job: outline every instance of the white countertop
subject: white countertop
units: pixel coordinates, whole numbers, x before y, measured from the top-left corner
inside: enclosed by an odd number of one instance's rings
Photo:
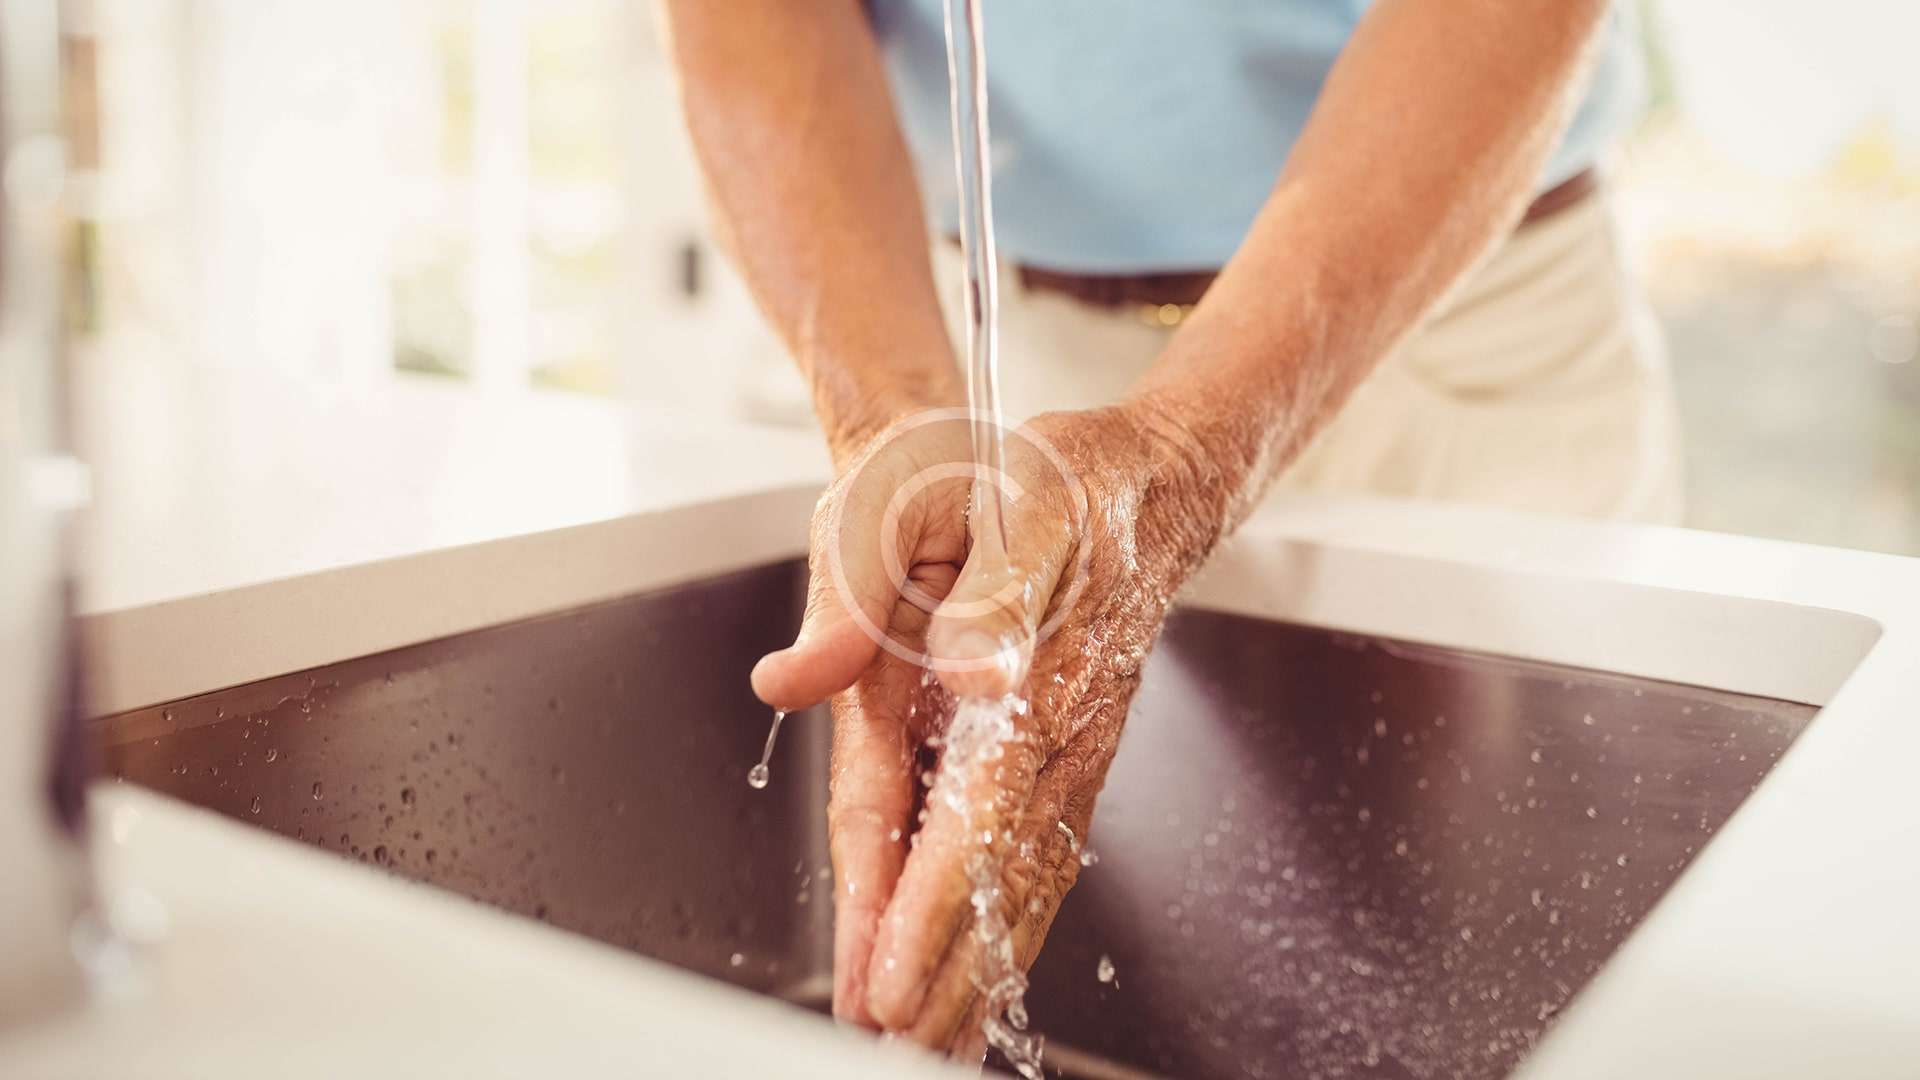
[[[0,1030],[0,1075],[38,1080],[203,1080],[210,1077],[334,1078],[353,1076],[516,1078],[535,1076],[706,1077],[936,1077],[961,1075],[901,1046],[881,1045],[792,1007],[632,957],[618,950],[287,842],[131,787],[96,789],[93,805],[105,891],[135,912],[163,912],[164,934],[137,952],[129,980],[116,991],[37,1026]]]

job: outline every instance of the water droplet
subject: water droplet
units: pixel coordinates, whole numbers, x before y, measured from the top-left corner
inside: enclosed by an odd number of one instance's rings
[[[311,791],[311,795],[312,799],[317,801],[323,799],[323,789],[321,781],[315,781],[312,786]]]
[[[1541,763],[1543,759],[1542,752],[1536,748],[1530,752],[1529,756],[1531,761],[1536,764]]]
[[[261,813],[262,809],[262,800],[261,796],[257,795],[252,799],[250,806],[250,812],[256,815]]]
[[[782,723],[787,714],[785,710],[775,710],[769,732],[759,762],[750,769],[748,776],[749,786],[757,790],[766,788],[770,780],[769,764]]]
[[[274,762],[278,756],[278,752],[276,748],[268,748],[265,752],[264,757],[265,761],[269,763]]]
[[[1109,984],[1114,981],[1116,972],[1114,965],[1108,955],[1102,954],[1099,959],[1096,969],[1097,979],[1104,984]]]
[[[1597,808],[1593,807],[1588,807],[1585,812],[1586,816],[1590,819],[1593,819],[1597,818]]]
[[[729,958],[729,965],[736,968],[742,966],[745,961],[745,955],[739,952],[733,952]]]
[[[410,807],[414,805],[416,800],[416,794],[413,788],[409,787],[404,787],[400,793],[400,797],[402,804]]]
[[[374,848],[373,856],[376,862],[383,864],[387,864],[390,858],[388,850],[384,845],[379,845]]]
[[[1583,717],[1583,724],[1587,726],[1593,726],[1595,723],[1595,718],[1590,714],[1585,714]]]

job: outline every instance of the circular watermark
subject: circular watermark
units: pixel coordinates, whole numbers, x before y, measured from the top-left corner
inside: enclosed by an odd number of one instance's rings
[[[1869,332],[1869,351],[1878,362],[1890,365],[1906,364],[1920,354],[1920,325],[1912,316],[1902,313],[1891,313],[1879,318]]]
[[[1035,627],[1001,641],[994,654],[978,657],[942,657],[903,641],[874,619],[849,584],[847,494],[861,483],[865,470],[894,459],[892,454],[917,432],[940,424],[962,425],[967,432],[998,430],[1003,442],[1032,450],[1016,455],[1021,467],[988,469],[966,455],[927,464],[902,477],[880,479],[893,487],[877,520],[865,526],[878,530],[874,550],[893,594],[926,614],[971,619],[987,616],[1022,602],[1045,603],[1048,597],[1026,597],[1027,576],[1019,560],[1039,553],[1020,551],[1020,538],[1008,535],[1007,577],[990,595],[962,601],[934,595],[913,578],[901,534],[909,506],[936,484],[971,480],[969,505],[975,505],[985,486],[1008,508],[1035,494],[1036,488],[1058,486],[1075,506],[1085,506],[1085,488],[1064,454],[1031,427],[1008,428],[974,409],[956,407],[923,411],[896,422],[862,453],[836,487],[825,530],[825,561],[842,607],[872,641],[899,659],[941,673],[975,672],[1004,667],[1004,658],[1029,644],[1036,645],[1058,629],[1086,587],[1090,547],[1076,541],[1074,557],[1052,590],[1052,614]],[[969,570],[976,555],[999,550],[998,544],[972,543],[962,575]],[[974,529],[977,515],[969,514],[961,527]]]

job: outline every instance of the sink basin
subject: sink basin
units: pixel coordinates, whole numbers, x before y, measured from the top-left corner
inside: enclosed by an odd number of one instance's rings
[[[1098,858],[1068,899],[1033,975],[1028,1002],[1053,1067],[1085,1077],[1501,1076],[1511,1072],[1812,719],[1813,706],[1348,633],[1199,607],[1177,611],[1153,656],[1089,837]],[[109,773],[298,841],[763,994],[823,1011],[830,993],[831,882],[824,833],[827,721],[820,709],[789,718],[765,791],[745,783],[770,718],[745,683],[752,660],[787,641],[801,608],[805,566],[785,560],[105,717],[94,728]]]

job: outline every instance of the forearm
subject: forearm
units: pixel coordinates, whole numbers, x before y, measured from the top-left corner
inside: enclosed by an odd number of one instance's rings
[[[800,4],[785,0],[662,0],[685,116],[706,181],[720,239],[739,266],[755,298],[806,377],[831,448],[840,461],[874,432],[910,410],[964,399],[932,282],[924,217],[910,161],[893,110],[876,44],[860,3],[850,0]]]
[[[1568,115],[1608,5],[1602,0],[1386,0],[1370,10],[1339,59],[1306,128],[1244,244],[1134,395],[1143,412],[1203,457],[1216,535],[1238,522],[1277,472],[1293,459],[1371,369],[1518,220]]]

